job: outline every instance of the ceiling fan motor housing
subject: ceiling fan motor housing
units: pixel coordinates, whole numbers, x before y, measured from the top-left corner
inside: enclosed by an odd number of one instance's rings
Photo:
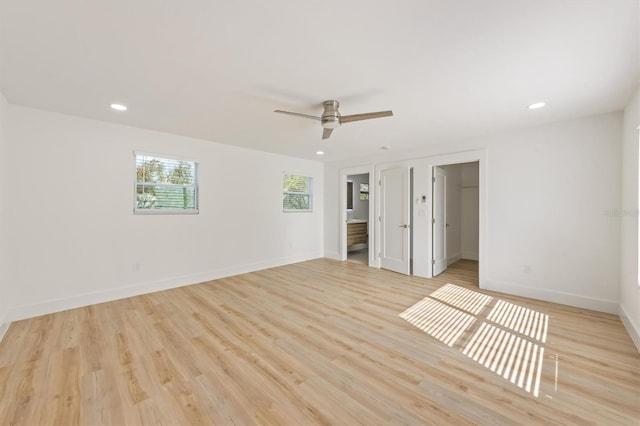
[[[342,125],[340,124],[377,118],[393,116],[392,110],[364,113],[341,116],[338,110],[339,106],[339,102],[335,100],[328,100],[323,102],[324,111],[321,116],[317,116],[288,111],[278,110],[274,110],[274,112],[284,114],[296,116],[309,119],[321,121],[321,125],[323,129],[322,139],[328,139],[334,129]]]
[[[329,100],[324,102],[323,101],[324,111],[321,118],[321,123],[323,128],[328,128],[332,129],[336,128],[340,126],[340,114],[338,111],[339,106],[339,102],[334,100]]]

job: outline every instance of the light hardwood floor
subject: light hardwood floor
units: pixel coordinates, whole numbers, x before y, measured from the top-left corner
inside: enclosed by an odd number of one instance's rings
[[[294,424],[440,424],[638,424],[640,417],[640,357],[617,316],[499,294],[493,296],[550,315],[538,398],[464,355],[457,346],[449,347],[399,317],[400,313],[448,282],[477,291],[477,265],[473,262],[461,261],[439,277],[429,280],[373,269],[357,263],[321,259],[30,319],[13,323],[0,346],[0,424],[109,424],[114,425],[137,424]]]

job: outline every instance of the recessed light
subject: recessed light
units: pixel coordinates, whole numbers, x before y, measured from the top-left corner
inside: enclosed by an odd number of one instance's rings
[[[126,111],[127,109],[127,107],[125,105],[113,103],[109,105],[113,110],[122,111]]]
[[[324,151],[317,151],[316,154],[320,156],[324,155]]]
[[[543,107],[547,104],[544,102],[536,102],[538,103],[534,103],[528,106],[529,109],[538,109]]]
[[[382,146],[381,149],[384,150],[390,150],[390,147],[388,146]]]

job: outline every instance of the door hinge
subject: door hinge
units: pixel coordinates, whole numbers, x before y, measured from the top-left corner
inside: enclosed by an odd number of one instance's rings
[[[435,224],[436,223],[436,219],[434,217],[432,220],[432,224]]]
[[[435,265],[435,259],[432,259],[432,265]]]
[[[432,177],[432,182],[435,183],[436,182],[436,178],[434,177]]]
[[[381,222],[381,217],[379,217],[379,222]]]
[[[381,180],[379,180],[379,186],[381,186]]]

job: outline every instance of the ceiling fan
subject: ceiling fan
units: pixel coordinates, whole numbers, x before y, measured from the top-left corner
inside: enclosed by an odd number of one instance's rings
[[[320,117],[299,113],[280,110],[275,110],[274,112],[307,118],[320,121],[323,129],[322,139],[328,139],[334,129],[345,123],[384,117],[393,116],[392,110],[357,114],[343,116],[338,112],[339,102],[335,100],[328,100],[323,102],[324,111]]]

